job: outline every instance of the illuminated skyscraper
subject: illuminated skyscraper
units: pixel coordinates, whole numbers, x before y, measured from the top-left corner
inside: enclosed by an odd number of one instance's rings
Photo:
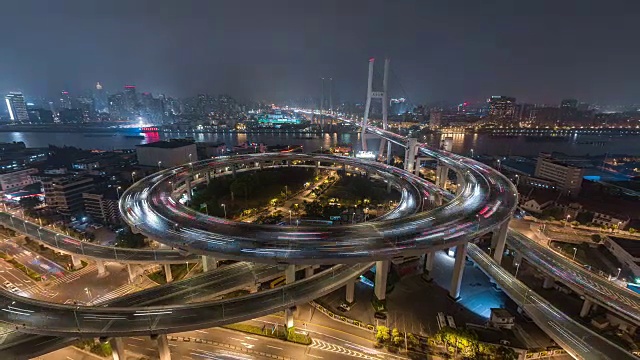
[[[124,93],[124,106],[127,113],[130,119],[134,119],[135,117],[139,115],[139,106],[137,94],[135,85],[125,85],[123,95]]]
[[[22,123],[28,122],[29,118],[23,94],[20,92],[12,92],[5,96],[5,101],[9,114],[11,121]]]
[[[93,98],[93,108],[96,113],[108,113],[109,111],[107,95],[101,84],[98,82],[96,85],[96,87]]]
[[[61,109],[70,109],[72,108],[71,99],[68,91],[63,91],[61,92],[60,105]]]
[[[489,104],[489,113],[492,117],[496,119],[507,120],[513,120],[515,113],[515,105],[516,99],[512,97],[502,96],[493,96],[488,100]]]

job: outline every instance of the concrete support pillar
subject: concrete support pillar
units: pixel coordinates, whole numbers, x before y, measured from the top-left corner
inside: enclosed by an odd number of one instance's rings
[[[105,265],[104,261],[98,260],[97,259],[96,264],[98,271],[98,276],[104,276],[106,272]]]
[[[155,340],[157,344],[158,353],[159,357],[159,360],[171,360],[171,356],[170,352],[169,347],[167,336],[166,334],[160,334],[155,337]]]
[[[549,276],[545,276],[543,284],[543,289],[550,289],[554,287],[555,281],[553,277]]]
[[[82,265],[81,261],[79,257],[71,255],[72,266],[74,270],[81,269]]]
[[[288,265],[285,271],[286,284],[291,284],[295,282],[296,265]],[[294,326],[294,318],[293,314],[294,308],[286,308],[285,311],[285,324],[286,328],[290,328]]]
[[[432,280],[432,273],[435,261],[435,251],[431,251],[425,255],[425,261],[424,266],[423,277],[428,280]]]
[[[436,185],[440,188],[444,188],[448,179],[448,175],[449,169],[446,165],[440,163],[437,165],[436,172]]]
[[[392,146],[391,142],[387,141],[387,150],[386,159],[386,163],[388,166],[391,162],[391,150]]]
[[[590,300],[586,298],[585,298],[579,315],[584,318],[584,317],[588,316],[590,311],[593,304],[594,303]]]
[[[420,174],[421,162],[421,158],[416,158],[415,164],[414,167],[414,172],[416,176],[419,176]]]
[[[166,280],[167,283],[171,282],[173,279],[171,270],[170,265],[171,264],[164,264],[164,269]]]
[[[288,308],[286,309],[285,310],[285,326],[287,329],[290,328],[294,327],[294,316],[293,314],[294,308]]]
[[[342,164],[342,169],[343,173],[346,173],[346,164]]]
[[[209,184],[211,180],[211,175],[210,171],[206,171],[206,180],[207,184]]]
[[[352,304],[356,301],[354,301],[355,297],[355,280],[351,280],[346,283],[346,289],[345,300],[348,304]]]
[[[232,164],[231,168],[232,170],[232,177],[235,178],[236,178],[236,164]]]
[[[457,246],[456,249],[454,268],[450,287],[449,296],[453,299],[457,301],[460,297],[460,290],[463,272],[464,270],[466,256],[467,250],[467,243],[464,243]]]
[[[122,338],[116,337],[109,339],[109,343],[112,349],[112,355],[114,360],[124,360],[126,359],[125,354],[124,344]]]
[[[189,176],[187,176],[185,183],[186,187],[187,199],[189,201],[191,201],[192,188],[191,187],[191,177]]]
[[[131,268],[131,264],[127,264],[126,266],[129,278],[129,282],[133,282],[135,279],[135,275],[132,270]]]
[[[308,278],[314,275],[314,268],[311,266],[307,266],[309,267],[305,268],[305,278]]]
[[[295,280],[296,266],[294,265],[288,265],[285,271],[286,284],[291,284],[296,281]]]
[[[264,162],[259,162],[259,166],[260,170],[263,170],[264,168]]]
[[[206,256],[202,256],[202,263],[203,271],[205,272],[216,269],[217,267],[217,261],[215,258]]]
[[[392,184],[389,180],[387,183],[387,185],[386,189],[387,193],[391,193],[392,188]]]
[[[407,147],[405,151],[404,169],[409,172],[413,172],[415,165],[415,160],[417,152],[417,138],[409,138],[407,143]]]
[[[378,301],[384,301],[386,298],[386,293],[388,273],[390,262],[389,260],[384,260],[382,261],[377,261],[376,263],[375,276],[374,293]]]
[[[494,231],[492,238],[492,245],[495,244],[494,249],[493,257],[496,263],[500,264],[502,259],[506,243],[506,239],[508,230],[509,222],[505,221],[499,228]]]

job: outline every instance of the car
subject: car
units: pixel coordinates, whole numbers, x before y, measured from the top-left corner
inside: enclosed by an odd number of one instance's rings
[[[375,312],[374,314],[374,318],[382,320],[386,320],[387,319],[387,315],[385,313],[381,312]]]
[[[346,312],[350,310],[351,308],[352,307],[348,304],[344,302],[338,306],[338,310],[343,311],[341,312]]]

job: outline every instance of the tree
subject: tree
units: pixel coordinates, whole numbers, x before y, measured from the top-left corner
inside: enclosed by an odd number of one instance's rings
[[[410,333],[407,336],[407,340],[409,347],[415,348],[419,346],[420,343],[418,339],[414,334]]]
[[[380,343],[384,343],[390,340],[390,332],[388,327],[384,326],[378,326],[377,329],[376,336],[376,340]]]
[[[403,337],[397,328],[394,328],[392,331],[391,335],[392,337],[392,341],[395,346],[400,346],[404,339]]]
[[[507,347],[501,346],[496,349],[496,354],[498,359],[510,360],[514,360],[518,359],[518,356],[514,349]]]
[[[629,228],[628,231],[629,233],[634,234],[636,231],[636,229],[634,228]]]
[[[132,248],[141,248],[146,246],[146,240],[144,236],[140,234],[135,234],[128,230],[125,230],[118,234],[116,238],[116,242],[115,247]]]
[[[29,196],[31,197],[22,197],[19,201],[20,206],[25,210],[32,210],[38,206],[42,204],[42,202],[38,197],[34,196]]]

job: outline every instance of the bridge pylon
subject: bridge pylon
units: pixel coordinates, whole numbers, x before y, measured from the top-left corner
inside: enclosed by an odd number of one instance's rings
[[[373,91],[373,71],[375,59],[370,57],[369,62],[367,93],[364,116],[362,124],[362,131],[361,135],[362,141],[362,150],[367,152],[366,133],[366,129],[369,117],[371,104],[372,99],[381,99],[382,103],[382,113],[383,129],[387,131],[388,125],[388,107],[389,103],[388,96],[388,75],[390,60],[385,58],[383,81],[383,91]],[[381,139],[379,151],[379,155],[384,155],[385,143],[387,150],[386,159],[387,165],[390,161],[391,145],[385,139]]]

